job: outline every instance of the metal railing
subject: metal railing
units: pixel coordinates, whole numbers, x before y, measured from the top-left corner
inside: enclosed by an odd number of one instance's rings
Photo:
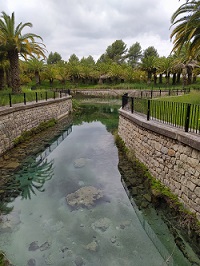
[[[126,110],[132,113],[136,113],[145,116],[147,120],[152,120],[160,122],[175,127],[183,129],[186,132],[190,132],[200,134],[200,105],[194,104],[176,102],[166,101],[162,101],[149,99],[145,99],[130,97],[126,94],[122,96],[122,109]]]
[[[10,94],[1,94],[0,97],[0,106],[8,106],[12,107],[15,104],[22,103],[26,106],[27,102],[33,102],[46,101],[49,99],[54,99],[61,98],[65,96],[70,95],[70,90],[63,90],[61,91],[44,91],[32,92],[16,94],[8,93]]]

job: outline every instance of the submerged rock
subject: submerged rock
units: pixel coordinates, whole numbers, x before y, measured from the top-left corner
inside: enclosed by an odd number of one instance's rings
[[[92,242],[87,245],[83,246],[85,247],[85,249],[96,252],[98,247],[98,243],[94,240]]]
[[[83,261],[82,257],[78,256],[79,257],[76,257],[75,261],[74,261],[76,266],[80,266],[84,265],[84,261]]]
[[[28,266],[36,266],[36,260],[32,258],[28,260],[27,265]]]
[[[51,246],[49,242],[47,242],[43,243],[40,247],[40,251],[44,251],[50,248],[50,246]]]
[[[108,229],[111,224],[111,223],[110,219],[109,219],[105,217],[106,218],[102,218],[98,220],[94,223],[93,222],[92,226],[94,230],[96,229],[101,231],[104,232]]]
[[[66,200],[69,205],[73,207],[82,207],[80,206],[86,207],[90,207],[94,205],[96,200],[97,200],[103,197],[103,191],[94,187],[90,186],[86,186],[88,187],[83,187],[79,189],[73,193],[67,195]]]
[[[38,244],[38,241],[36,241],[32,242],[29,246],[29,250],[28,248],[29,251],[34,251],[40,248]]]
[[[76,159],[74,162],[74,167],[77,168],[81,168],[85,166],[87,162],[87,159],[83,158],[78,158],[80,159]]]

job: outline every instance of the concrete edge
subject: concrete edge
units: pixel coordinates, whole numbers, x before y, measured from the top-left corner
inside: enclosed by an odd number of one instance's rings
[[[161,123],[152,121],[148,121],[142,116],[128,112],[120,108],[119,113],[122,116],[128,119],[139,126],[151,131],[164,136],[178,141],[199,151],[200,151],[200,137],[191,133],[187,133],[180,130],[181,129],[171,127]]]

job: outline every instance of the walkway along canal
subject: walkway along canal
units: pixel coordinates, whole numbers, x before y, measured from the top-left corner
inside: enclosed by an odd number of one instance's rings
[[[8,181],[7,186],[1,187],[1,207],[6,215],[1,215],[0,232],[0,249],[4,251],[7,257],[14,266],[38,265],[73,266],[83,265],[94,266],[154,266],[175,265],[179,266],[200,265],[199,260],[187,243],[183,243],[187,251],[189,260],[184,256],[175,243],[175,238],[161,218],[160,214],[155,211],[148,199],[137,206],[134,200],[130,195],[127,180],[128,174],[134,175],[135,179],[139,179],[141,173],[139,168],[132,168],[128,160],[118,151],[113,134],[118,125],[118,110],[121,103],[114,100],[98,105],[97,100],[92,104],[86,103],[83,110],[73,120],[73,125],[69,118],[63,120],[57,126],[35,137],[29,142],[24,143],[4,155],[0,161],[1,178]],[[142,194],[144,184],[140,181],[139,187]]]

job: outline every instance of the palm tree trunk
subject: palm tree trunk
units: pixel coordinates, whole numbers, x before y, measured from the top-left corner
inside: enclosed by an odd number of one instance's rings
[[[8,53],[8,57],[10,64],[11,84],[12,92],[15,93],[19,93],[21,92],[20,83],[20,78],[19,73],[20,75],[19,63],[19,59],[18,52],[14,50],[15,51],[9,51]]]
[[[39,71],[35,71],[35,78],[36,84],[40,84],[40,78]]]
[[[4,69],[0,67],[0,90],[4,90],[3,89],[5,86],[4,73]]]
[[[162,74],[160,74],[159,77],[159,84],[160,84],[164,83],[162,81]]]
[[[173,73],[172,84],[173,85],[177,84],[176,83],[176,73]]]

